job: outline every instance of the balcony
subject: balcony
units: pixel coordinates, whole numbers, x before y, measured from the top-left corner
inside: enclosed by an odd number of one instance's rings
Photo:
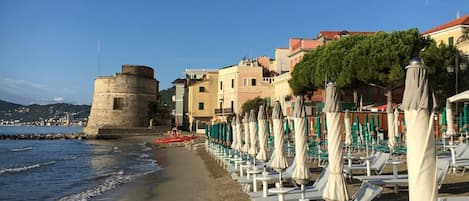
[[[218,108],[216,109],[215,110],[215,115],[221,116],[221,115],[225,116],[223,115],[228,115],[233,114],[233,109],[231,108],[224,108],[222,109]]]

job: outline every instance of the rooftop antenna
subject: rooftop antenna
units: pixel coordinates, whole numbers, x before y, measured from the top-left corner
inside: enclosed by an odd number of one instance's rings
[[[100,62],[101,56],[101,43],[99,39],[98,42],[97,46],[98,60],[98,76],[100,75],[100,71],[101,61]]]

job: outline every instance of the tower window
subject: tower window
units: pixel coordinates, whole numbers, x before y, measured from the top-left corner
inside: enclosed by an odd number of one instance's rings
[[[123,109],[123,105],[124,101],[122,97],[118,97],[120,98],[114,98],[113,101],[113,110],[121,110]]]

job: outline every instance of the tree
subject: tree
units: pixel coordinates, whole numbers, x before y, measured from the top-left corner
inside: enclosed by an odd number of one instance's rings
[[[379,32],[366,38],[354,47],[351,58],[357,59],[357,78],[363,82],[371,85],[385,87],[388,105],[392,103],[392,89],[403,85],[405,77],[405,72],[403,69],[408,63],[411,58],[418,56],[422,49],[429,44],[429,40],[421,36],[417,29],[411,29],[404,31],[397,31],[389,33]]]
[[[243,104],[241,108],[242,110],[241,116],[242,115],[246,114],[246,112],[249,113],[252,109],[256,111],[259,109],[260,105],[266,105],[266,103],[265,99],[258,97],[256,97],[256,98],[248,100]]]
[[[311,51],[313,52],[308,52],[300,62],[296,64],[291,75],[293,77],[292,78],[289,82],[290,87],[295,95],[303,95],[310,91],[314,90],[315,88],[312,78],[313,69],[315,65],[314,63],[317,57],[317,52],[315,51]]]

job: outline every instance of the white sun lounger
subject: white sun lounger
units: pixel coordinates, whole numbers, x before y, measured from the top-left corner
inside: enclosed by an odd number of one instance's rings
[[[305,198],[312,200],[314,200],[314,198],[321,199],[322,199],[322,194],[327,182],[328,172],[328,170],[326,166],[320,174],[316,180],[313,185],[305,187]],[[274,201],[278,200],[278,198],[276,194],[271,193],[266,197],[262,197],[262,192],[252,192],[254,193],[250,193],[251,199],[251,200],[260,201]],[[297,200],[302,197],[301,196],[302,193],[300,188],[295,188],[295,189],[286,194],[285,195],[285,200]]]
[[[467,196],[460,196],[456,197],[440,197],[439,196],[438,201],[465,201],[469,200],[469,197]]]
[[[438,189],[440,189],[446,177],[446,175],[449,169],[450,159],[448,158],[439,158],[437,161],[437,179]],[[374,179],[372,180],[370,179],[366,181],[368,182],[377,185],[403,185],[408,184],[408,178],[395,178],[393,177],[389,179],[387,175],[385,175],[386,177]]]
[[[388,153],[380,153],[382,154],[377,154],[370,162],[370,170],[376,173],[377,174],[381,174],[381,173],[390,157],[390,154]],[[354,170],[360,170],[365,171],[368,169],[367,168],[366,164],[361,164],[359,165],[353,165],[350,167],[346,165],[344,165],[344,172],[351,176],[353,175],[352,172]]]

